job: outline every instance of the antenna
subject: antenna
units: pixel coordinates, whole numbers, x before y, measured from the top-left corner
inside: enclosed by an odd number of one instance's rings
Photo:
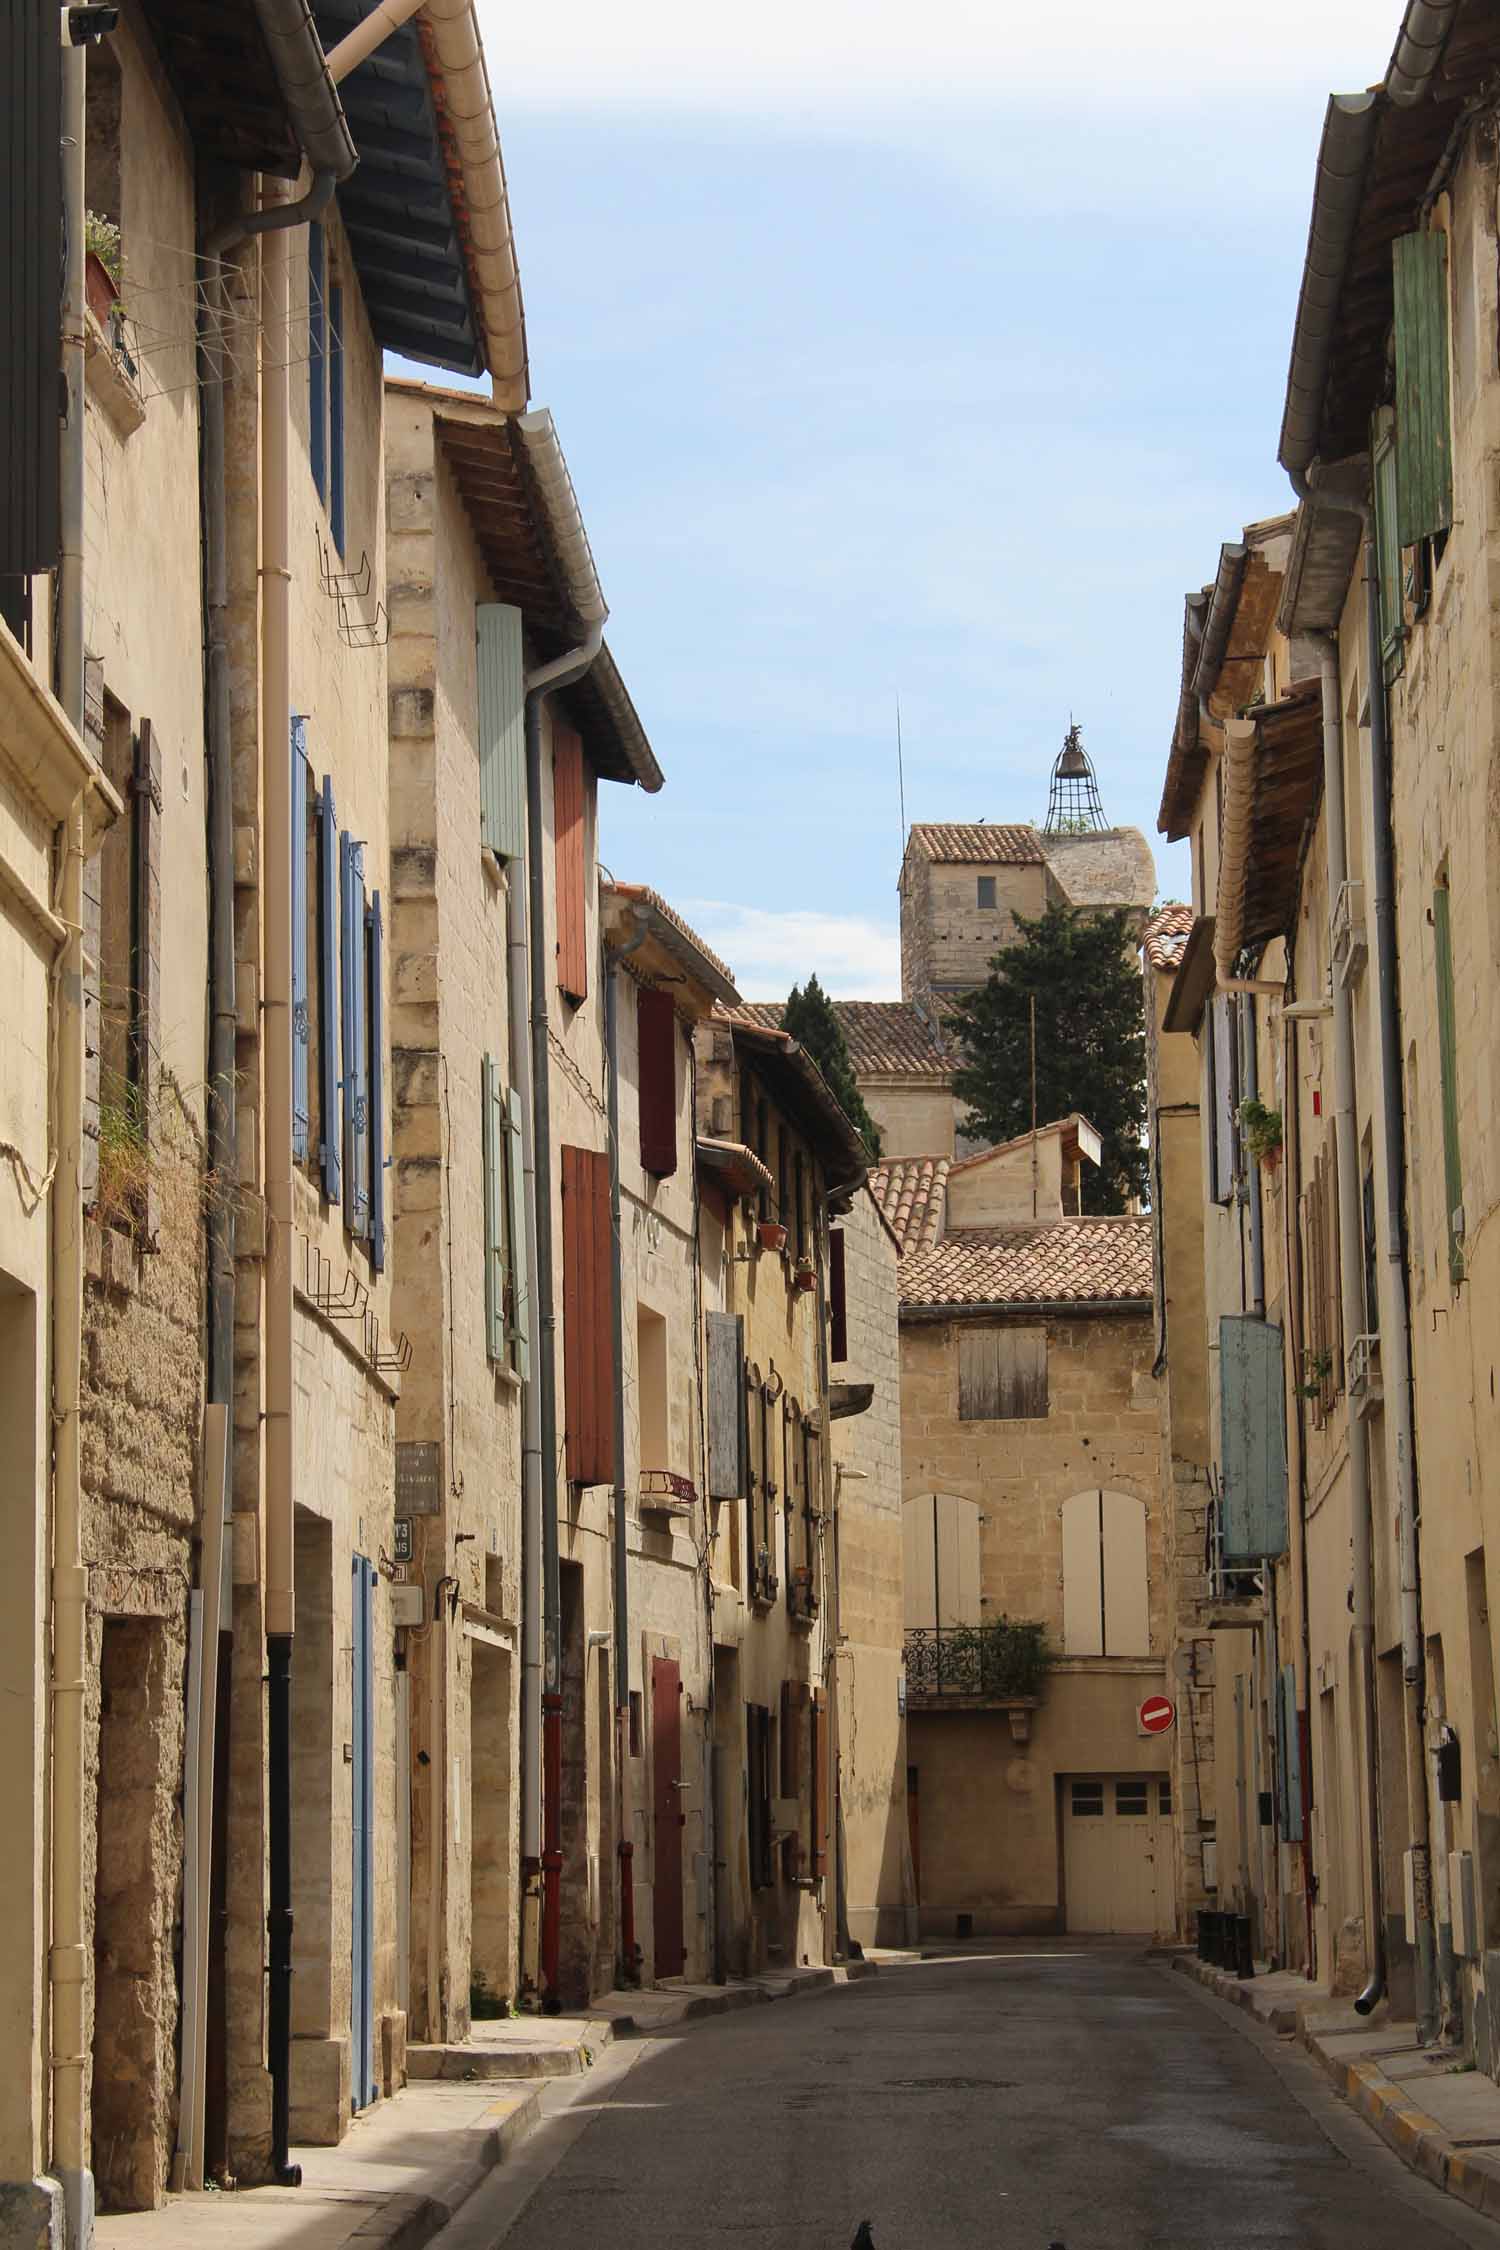
[[[898,763],[898,788],[901,829],[901,849],[904,857],[907,831],[904,796],[904,766],[900,699],[898,691],[895,702],[897,759]]]

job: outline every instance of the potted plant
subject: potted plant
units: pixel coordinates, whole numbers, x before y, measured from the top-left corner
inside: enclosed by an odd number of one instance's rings
[[[1260,1163],[1272,1168],[1279,1163],[1283,1144],[1283,1120],[1280,1112],[1253,1098],[1248,1098],[1240,1103],[1239,1118],[1249,1153]]]
[[[119,226],[94,212],[87,212],[85,224],[85,283],[88,306],[102,327],[112,333],[120,295],[121,259],[121,238]]]
[[[798,1259],[793,1276],[794,1287],[803,1292],[811,1292],[816,1286],[816,1272],[812,1261],[807,1255]]]
[[[757,1239],[762,1249],[780,1253],[785,1249],[787,1238],[787,1228],[778,1222],[761,1218],[757,1226]]]

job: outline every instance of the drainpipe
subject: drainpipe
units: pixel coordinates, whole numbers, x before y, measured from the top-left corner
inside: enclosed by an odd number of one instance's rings
[[[52,1829],[51,1926],[48,1955],[53,2169],[63,2187],[69,2250],[87,2250],[93,2232],[94,2182],[88,2163],[86,1977],[89,1961],[83,1859],[87,1571],[83,1562],[80,1445],[83,1278],[81,1153],[84,1088],[83,957],[82,953],[84,818],[81,799],[63,825],[58,911],[66,930],[58,983],[55,1168],[51,1198],[52,1506],[51,1599],[52,1603],[51,1692]],[[58,658],[60,703],[81,736],[84,716],[84,175],[86,62],[82,47],[64,46],[62,61],[65,258],[63,371],[67,414],[62,435]]]
[[[639,1981],[640,1962],[634,1924],[633,1839],[628,1775],[630,1650],[623,1283],[623,1253],[619,1129],[618,965],[643,944],[647,926],[639,922],[632,937],[615,949],[605,944],[605,1024],[611,1208],[611,1304],[614,1392],[613,1401],[614,1511],[612,1544],[620,1902],[620,1974],[623,1985]]]
[[[520,1833],[523,1893],[519,1988],[528,1999],[535,1996],[538,1981],[541,1854],[542,1528],[542,1450],[539,1375],[542,1342],[533,1320],[530,1324],[529,1359],[522,1396],[521,1802]],[[531,1056],[527,1033],[528,997],[527,880],[525,860],[516,858],[507,870],[507,975],[511,1082],[520,1108],[526,1267],[531,1278],[532,1304],[538,1303],[537,1211]]]
[[[1375,1163],[1382,1177],[1376,1212],[1377,1244],[1386,1275],[1381,1344],[1387,1424],[1393,1442],[1407,1751],[1408,1809],[1417,1915],[1416,2003],[1419,2041],[1430,2042],[1438,2032],[1436,1948],[1431,1899],[1431,1813],[1423,1732],[1426,1696],[1425,1643],[1422,1621],[1410,1328],[1410,1291],[1403,1203],[1405,1152],[1391,798],[1391,764],[1373,519],[1366,513],[1362,546],[1370,720],[1368,828],[1371,841],[1372,909],[1376,979],[1375,1032],[1380,1098],[1374,1139]]]
[[[528,809],[528,915],[533,1117],[537,1384],[541,1453],[541,1579],[543,1634],[542,1729],[543,1801],[542,2006],[549,2013],[558,2012],[562,1853],[561,1832],[562,1720],[556,1382],[556,1317],[554,1284],[550,1091],[549,953],[546,941],[542,745],[544,707],[548,693],[583,677],[602,646],[604,618],[590,624],[584,641],[563,656],[527,674],[525,712]]]

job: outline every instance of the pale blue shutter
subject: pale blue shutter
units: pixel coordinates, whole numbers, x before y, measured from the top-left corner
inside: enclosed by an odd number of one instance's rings
[[[1299,1842],[1303,1835],[1302,1805],[1301,1748],[1296,1695],[1295,1666],[1287,1665],[1280,1671],[1276,1712],[1277,1722],[1278,1771],[1282,1836],[1286,1841]]]
[[[385,1127],[383,1075],[384,1044],[383,1031],[383,931],[381,899],[378,891],[373,893],[367,917],[369,1011],[368,1085],[369,1089],[370,1207],[371,1260],[375,1272],[383,1271],[386,1262]]]
[[[340,890],[339,883],[339,841],[331,777],[325,776],[319,800],[319,909],[318,920],[320,1075],[320,1156],[324,1199],[337,1204],[341,1197],[340,1039],[341,1013],[338,971]]]
[[[529,1374],[529,1269],[527,1253],[521,1107],[518,1095],[513,1088],[508,1093],[508,1138],[506,1166],[509,1226],[509,1254],[511,1289],[510,1333],[515,1371],[525,1380]]]
[[[1287,1542],[1287,1482],[1282,1329],[1252,1316],[1225,1315],[1220,1320],[1221,1455],[1223,1559],[1227,1565],[1245,1565],[1284,1553]]]
[[[366,1236],[369,1224],[368,1150],[368,1099],[366,1079],[366,974],[362,848],[346,831],[341,836],[343,1090],[344,1156],[344,1202],[346,1225],[355,1236]]]
[[[327,378],[325,275],[325,244],[322,224],[313,220],[308,229],[308,329],[309,455],[314,484],[320,499],[326,498],[327,478],[326,382]]]
[[[524,720],[525,692],[521,611],[507,604],[481,604],[476,606],[478,713],[482,843],[503,859],[520,858],[527,842]]]
[[[307,839],[307,800],[306,719],[298,714],[291,721],[291,864],[293,1096],[293,1152],[296,1159],[304,1162],[308,1153],[310,1121],[309,1074],[310,1014],[308,980]]]
[[[503,1362],[505,1355],[505,1283],[503,1158],[505,1123],[504,1095],[496,1062],[487,1054],[482,1059],[482,1148],[485,1248],[485,1297],[487,1354],[492,1361]]]
[[[329,509],[330,531],[342,561],[345,545],[345,433],[342,325],[342,290],[336,285],[331,285],[328,294],[328,374],[330,474]]]

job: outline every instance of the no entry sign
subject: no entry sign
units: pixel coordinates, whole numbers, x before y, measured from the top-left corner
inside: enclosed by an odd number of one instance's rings
[[[1175,1704],[1165,1696],[1156,1695],[1146,1699],[1138,1708],[1138,1729],[1143,1736],[1160,1735],[1170,1730],[1175,1722]]]

